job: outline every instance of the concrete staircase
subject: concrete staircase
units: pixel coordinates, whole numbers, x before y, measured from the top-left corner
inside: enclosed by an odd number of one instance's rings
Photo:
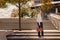
[[[14,33],[10,35],[7,35],[7,39],[10,40],[60,40],[60,31],[56,30],[44,30],[44,37],[39,38],[37,35],[37,31],[35,30],[24,30],[20,31],[17,30],[13,31]]]
[[[0,18],[0,30],[12,30],[15,29],[13,30],[19,29],[19,18]],[[22,18],[21,21],[21,29],[24,30],[36,30],[37,26],[38,28],[37,23],[35,18],[28,18],[26,19]],[[50,29],[55,30],[56,29],[53,25],[49,20],[45,20],[44,18],[43,23],[43,29],[46,30],[52,30]]]

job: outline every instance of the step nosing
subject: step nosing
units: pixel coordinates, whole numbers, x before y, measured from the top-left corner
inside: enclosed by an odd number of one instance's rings
[[[35,30],[23,30],[21,31],[15,30],[12,32],[38,32]],[[44,32],[60,32],[59,30],[44,30]]]
[[[39,35],[37,34],[12,34],[15,35]],[[60,34],[43,34],[46,35],[60,35]]]
[[[11,39],[12,38],[12,39],[15,38],[13,39],[18,38],[16,39],[20,38],[18,39],[27,38],[38,38],[40,37],[7,37]],[[50,39],[48,38],[53,39],[60,39],[60,37],[42,37],[45,38]]]

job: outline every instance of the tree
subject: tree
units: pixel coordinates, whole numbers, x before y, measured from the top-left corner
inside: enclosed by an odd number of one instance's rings
[[[46,13],[42,14],[45,16],[43,17],[47,17],[47,15],[49,11],[52,7],[51,1],[53,0],[40,0],[40,1],[42,5],[41,4],[41,9]]]
[[[30,5],[26,3],[30,1],[31,0],[21,0],[20,3],[20,12],[21,16],[20,14],[21,17],[27,16],[31,16],[29,14],[31,10],[30,6],[28,6]]]
[[[36,8],[32,10],[31,17],[35,17],[37,15],[38,11]]]
[[[8,3],[6,2],[14,4],[18,3],[18,0],[0,0],[0,7],[4,8],[5,6],[6,8],[6,3]]]
[[[20,10],[19,11],[20,11],[21,17],[27,15],[27,16],[32,16],[28,14],[32,14],[30,13],[31,12],[31,10],[33,11],[33,16],[35,16],[37,14],[34,12],[37,11],[36,9],[33,10],[30,8],[29,4],[26,3],[31,0],[20,0]],[[0,0],[0,7],[6,7],[6,3],[10,3],[16,5],[19,2],[19,0]],[[34,10],[35,10],[35,11]],[[14,15],[15,15],[15,14]]]
[[[29,1],[31,0],[20,0],[20,3],[25,4]]]
[[[18,0],[5,0],[9,3],[15,4],[19,2]]]
[[[42,3],[41,8],[41,9],[46,12],[50,10],[52,7],[51,0],[41,0],[41,5]]]
[[[27,8],[22,6],[20,8],[20,12],[21,16],[20,14],[21,17],[25,16],[29,16],[29,14],[30,8],[28,6]]]
[[[18,10],[17,9],[13,9],[11,15],[11,17],[18,17],[19,15],[18,14]]]
[[[6,0],[0,0],[0,7],[4,8],[5,6],[6,8]]]

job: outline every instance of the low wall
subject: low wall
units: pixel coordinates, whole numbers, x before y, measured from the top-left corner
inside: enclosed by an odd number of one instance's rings
[[[56,29],[60,30],[60,16],[56,14],[51,14],[48,16],[50,20],[55,27]]]
[[[28,18],[26,19],[22,18],[21,21],[21,29],[26,29],[26,30],[30,29],[30,30],[38,28],[37,27],[37,23],[35,18]]]
[[[8,30],[9,28],[9,30],[14,29],[19,29],[19,18],[0,18],[0,30],[6,30],[4,29]]]
[[[7,40],[6,35],[12,34],[13,33],[12,30],[0,30],[0,40]]]
[[[19,29],[19,18],[0,18],[0,30],[5,30],[6,28],[6,30]],[[21,29],[27,29],[25,30],[32,29],[36,29],[37,25],[36,19],[34,18],[26,18],[28,19],[24,18],[21,18]]]

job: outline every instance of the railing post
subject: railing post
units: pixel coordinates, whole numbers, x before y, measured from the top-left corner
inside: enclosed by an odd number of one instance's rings
[[[58,13],[58,8],[56,8],[56,13]]]

